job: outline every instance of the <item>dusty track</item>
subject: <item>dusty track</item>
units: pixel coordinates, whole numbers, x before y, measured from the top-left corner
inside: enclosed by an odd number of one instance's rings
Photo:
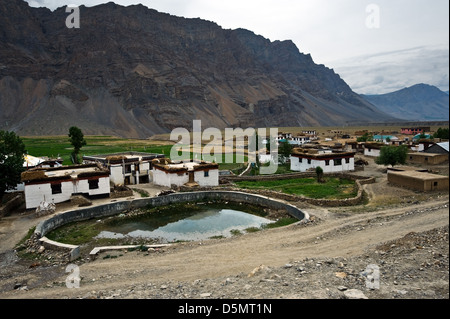
[[[342,215],[330,213],[326,210],[310,207],[310,213],[316,216],[327,214],[328,218],[306,225],[297,225],[240,236],[229,239],[213,240],[200,243],[183,243],[174,245],[163,253],[146,256],[142,253],[133,252],[125,253],[117,259],[102,259],[100,255],[97,260],[79,265],[82,282],[80,289],[69,289],[62,285],[49,287],[49,283],[59,282],[64,283],[66,276],[63,267],[54,268],[48,282],[37,279],[40,274],[29,271],[13,278],[16,282],[21,280],[21,275],[27,278],[29,286],[33,286],[34,281],[42,283],[27,291],[11,291],[0,294],[4,298],[56,298],[67,297],[72,298],[81,297],[92,291],[100,291],[125,290],[137,285],[150,282],[159,286],[169,282],[190,282],[207,279],[212,280],[244,273],[247,274],[260,265],[278,268],[290,262],[310,258],[348,258],[364,255],[366,251],[386,242],[401,238],[412,232],[421,233],[448,225],[449,218],[448,207],[448,196],[434,200],[399,208],[353,214]]]

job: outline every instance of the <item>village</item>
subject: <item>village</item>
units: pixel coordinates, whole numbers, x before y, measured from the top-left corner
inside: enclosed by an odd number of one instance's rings
[[[188,186],[193,190],[197,187],[219,187],[221,176],[229,176],[232,172],[220,169],[220,164],[196,159],[174,162],[162,154],[135,152],[83,156],[83,165],[62,165],[62,159],[37,158],[26,154],[24,160],[25,171],[22,175],[22,183],[16,189],[23,197],[27,210],[52,206],[69,201],[75,197],[83,197],[87,200],[110,197],[117,188],[125,189],[130,185],[149,184],[169,188]],[[276,158],[263,147],[258,153],[258,164],[263,165],[271,161],[276,165],[287,162],[291,172],[314,172],[318,166],[326,173],[341,173],[362,171],[367,162],[364,158],[378,159],[382,147],[405,145],[408,149],[406,161],[408,165],[402,165],[398,167],[389,167],[387,175],[389,182],[395,185],[425,192],[437,190],[448,191],[448,176],[434,174],[427,169],[421,169],[421,165],[437,165],[448,162],[449,142],[438,139],[431,139],[432,133],[429,127],[416,127],[412,128],[402,128],[400,132],[378,132],[374,134],[367,131],[357,131],[354,136],[339,130],[329,130],[329,137],[321,138],[314,129],[295,134],[280,132],[276,138],[277,144],[288,143],[291,151],[289,156],[276,154]],[[245,163],[249,166],[257,163]],[[269,143],[266,139],[263,144]],[[132,193],[130,189],[128,195]]]
[[[425,202],[431,199],[439,201],[439,211],[443,207],[441,201],[448,197],[449,183],[448,159],[449,141],[433,137],[434,132],[427,128],[404,128],[399,132],[385,132],[330,130],[319,133],[314,130],[306,130],[296,133],[280,132],[275,140],[280,149],[289,144],[289,154],[280,152],[275,158],[264,146],[258,150],[256,163],[242,163],[247,168],[236,171],[225,169],[218,163],[195,159],[183,161],[173,161],[164,154],[133,151],[82,156],[83,164],[63,165],[62,158],[24,156],[22,183],[4,196],[8,199],[1,207],[0,214],[1,218],[27,218],[27,224],[31,225],[71,211],[76,213],[78,209],[102,207],[101,205],[127,203],[145,197],[155,198],[175,193],[223,191],[240,192],[280,200],[308,211],[310,224],[332,214],[338,214],[342,211],[366,211],[371,213],[381,209],[395,209],[400,204],[410,205],[412,198],[420,198]],[[316,176],[319,167],[325,177],[351,178],[356,182],[357,192],[337,199],[317,198],[308,198],[302,195],[289,194],[265,187],[256,189],[240,187],[242,181],[294,180],[300,177]],[[80,255],[77,247],[51,241],[44,237],[38,245],[29,241],[31,250],[38,260],[43,256],[48,260],[37,264],[47,265],[49,260],[60,265],[76,262],[80,265],[91,259],[90,263],[100,258]],[[407,148],[405,163],[396,165],[376,164],[385,146],[399,147],[403,146]],[[286,168],[274,175],[259,175],[255,167],[267,165],[269,161]],[[6,241],[15,245],[22,235],[17,232]],[[107,246],[96,250],[96,255],[109,256]],[[164,246],[153,246],[158,250],[165,251]],[[71,250],[70,254],[61,254],[61,250]],[[400,201],[392,201],[389,196],[398,197]],[[124,249],[119,246],[110,249],[119,251]],[[266,140],[261,143],[266,145],[270,142]]]

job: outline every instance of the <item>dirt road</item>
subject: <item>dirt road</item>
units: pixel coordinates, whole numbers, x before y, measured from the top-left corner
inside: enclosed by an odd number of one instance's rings
[[[3,290],[0,294],[1,298],[81,298],[91,297],[148,298],[171,298],[177,296],[168,287],[193,285],[191,290],[187,289],[182,296],[197,298],[203,294],[190,296],[195,282],[207,280],[211,287],[202,286],[203,291],[214,291],[228,278],[239,278],[243,282],[256,267],[263,265],[272,272],[284,268],[286,264],[299,264],[310,259],[323,260],[334,265],[354,259],[363,268],[371,263],[382,264],[382,260],[373,260],[369,257],[384,243],[401,239],[412,233],[423,233],[440,229],[442,243],[435,243],[435,253],[446,257],[447,276],[445,279],[440,271],[435,272],[431,269],[427,280],[432,277],[441,290],[443,284],[447,289],[439,297],[448,299],[448,195],[417,204],[391,209],[387,209],[351,214],[337,214],[326,209],[313,207],[303,208],[316,218],[314,222],[302,225],[296,225],[239,236],[229,239],[212,240],[199,243],[184,243],[176,244],[162,252],[116,252],[116,258],[103,259],[108,253],[103,253],[94,261],[79,264],[79,272],[82,280],[79,289],[68,289],[64,282],[69,274],[64,272],[65,266],[49,267],[45,270],[31,269],[22,269],[21,273],[2,275]],[[324,282],[329,274],[318,272],[308,287],[315,292],[318,298],[327,297],[326,288],[322,291],[314,283]],[[295,290],[288,292],[285,288],[282,292],[273,291],[273,295],[263,296],[268,298],[289,297],[298,295]],[[247,289],[241,297],[248,298],[261,297],[260,291]],[[429,257],[423,255],[423,259],[413,257],[418,272],[420,265],[428,261]],[[410,266],[410,262],[405,262],[400,255],[397,260],[397,268]],[[19,284],[27,289],[7,289],[5,287]],[[142,286],[151,283],[155,294],[151,295],[152,289]],[[227,295],[223,285],[219,290]],[[410,261],[412,256],[404,257]],[[206,292],[203,296],[212,296]],[[234,298],[232,291],[229,298]],[[378,296],[372,292],[373,298]],[[445,240],[447,247],[445,252]]]

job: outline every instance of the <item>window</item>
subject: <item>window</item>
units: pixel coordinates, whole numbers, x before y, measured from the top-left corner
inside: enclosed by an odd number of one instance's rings
[[[99,179],[95,179],[93,180],[88,180],[89,188],[90,190],[95,189],[99,189]]]
[[[308,159],[308,164],[311,164],[312,160],[311,162],[311,159]]]
[[[350,164],[350,158],[346,158],[345,160],[346,164]]]
[[[51,184],[52,194],[61,194],[62,192],[62,184],[60,183],[56,184]]]
[[[434,182],[434,187],[437,187],[438,186],[438,182]]]
[[[204,171],[204,177],[209,177],[209,171]]]
[[[330,160],[325,160],[325,165],[328,166],[330,165]]]
[[[342,159],[334,159],[334,165],[337,166],[341,166],[342,164]]]

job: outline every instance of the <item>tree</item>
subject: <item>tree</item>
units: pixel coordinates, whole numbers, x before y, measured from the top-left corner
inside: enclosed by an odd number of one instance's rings
[[[434,138],[447,139],[449,139],[449,128],[440,128],[433,134]]]
[[[369,135],[370,134],[366,132],[365,134],[364,132],[364,135],[358,138],[357,137],[357,142],[364,142],[373,141],[373,136]]]
[[[323,183],[323,169],[319,166],[317,166],[315,170],[317,178],[317,182],[319,183]]]
[[[290,157],[293,149],[293,146],[288,142],[280,142],[279,145],[278,151],[281,163],[285,163],[286,161],[286,159]]]
[[[78,156],[80,151],[82,147],[86,145],[86,141],[82,132],[78,127],[72,126],[69,130],[69,135],[70,139],[69,140],[74,148],[74,149],[71,155],[72,157],[72,162],[75,164],[80,164],[81,162]]]
[[[382,147],[380,151],[380,156],[374,161],[378,164],[381,165],[386,165],[384,166],[390,165],[393,167],[396,165],[400,164],[402,165],[406,163],[406,160],[408,152],[408,147],[404,145],[400,146],[388,146]]]
[[[14,189],[21,180],[21,173],[25,170],[23,166],[25,150],[25,146],[21,139],[14,132],[0,131],[0,200],[7,190]]]

